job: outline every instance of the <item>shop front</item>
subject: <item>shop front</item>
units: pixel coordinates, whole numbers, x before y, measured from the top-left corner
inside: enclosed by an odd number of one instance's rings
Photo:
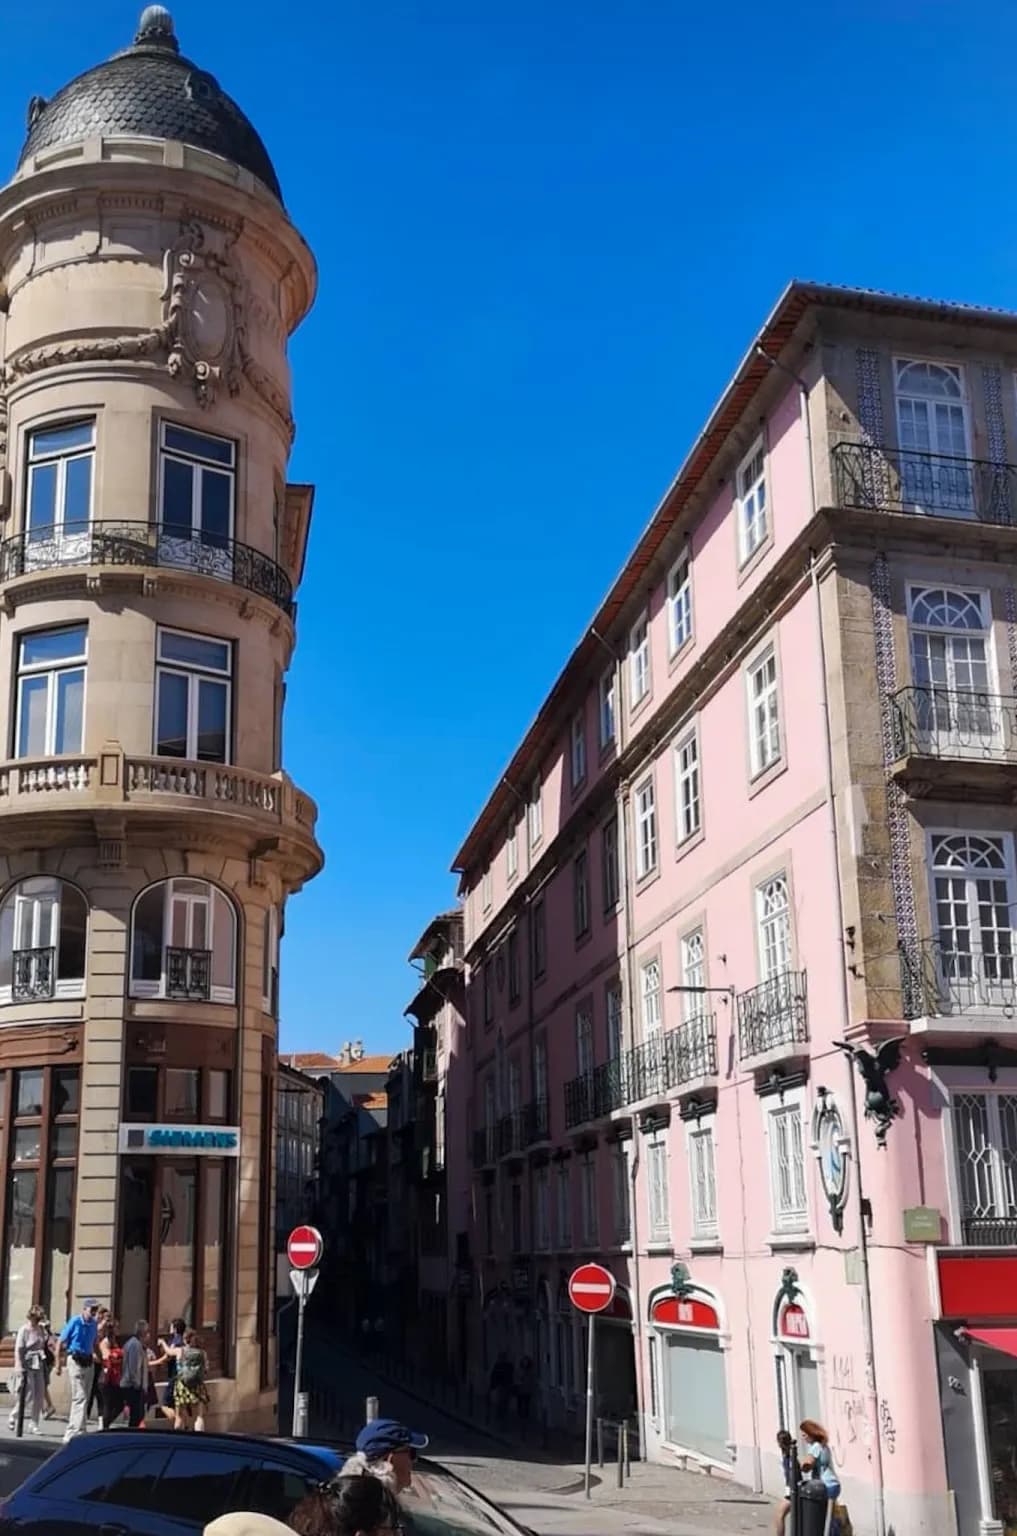
[[[729,1340],[717,1294],[680,1276],[671,1286],[650,1293],[648,1340],[651,1421],[662,1450],[730,1469],[733,1457],[729,1422],[726,1355]]]
[[[940,1251],[936,1257],[935,1273],[939,1319],[934,1326],[948,1480],[957,1512],[958,1536],[1017,1536],[1017,1254]]]

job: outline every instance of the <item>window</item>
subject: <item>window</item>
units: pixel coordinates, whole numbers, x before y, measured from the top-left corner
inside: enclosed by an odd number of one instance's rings
[[[1008,1092],[956,1091],[951,1094],[951,1109],[960,1209],[960,1241],[972,1244],[1010,1241],[1017,1216],[1017,1096]]]
[[[493,897],[492,886],[493,888],[492,873],[489,864],[483,872],[482,881],[482,908],[485,913],[491,908]]]
[[[700,831],[701,825],[700,773],[697,732],[693,729],[677,742],[674,751],[676,801],[676,824],[677,842],[681,844]]]
[[[794,1099],[785,1103],[778,1103],[767,1110],[767,1131],[769,1150],[771,1193],[775,1232],[804,1231],[809,1227],[806,1188],[803,1114],[800,1100]]]
[[[6,1192],[3,1234],[0,1334],[15,1333],[31,1304],[40,1303],[49,1315],[64,1317],[72,1315],[71,1272],[74,1178],[78,1136],[79,1076],[77,1067],[37,1068],[0,1073],[0,1162],[7,1147],[7,1161],[2,1173]]]
[[[937,943],[937,966],[944,1002],[957,1011],[981,1007],[1012,1007],[1016,972],[1013,913],[1017,898],[1012,863],[1012,846],[1008,836],[969,834],[934,835],[931,841],[934,909]]]
[[[768,514],[765,447],[760,439],[739,466],[736,476],[739,562],[744,565],[764,543],[768,534]]]
[[[989,748],[1001,740],[1004,725],[995,693],[991,646],[991,622],[987,599],[984,593],[960,590],[911,588],[908,595],[914,722],[924,745],[957,750]]]
[[[768,880],[756,890],[759,962],[761,981],[770,981],[791,969],[791,934],[789,892],[787,877],[782,872]]]
[[[490,1185],[484,1188],[484,1210],[485,1218],[484,1227],[486,1252],[488,1256],[493,1256],[495,1249],[495,1222],[494,1189]]]
[[[263,948],[262,1003],[263,1011],[277,1019],[279,1008],[279,912],[274,906],[265,912],[263,923]]]
[[[512,1251],[515,1255],[524,1251],[523,1208],[522,1190],[520,1181],[516,1180],[511,1183],[510,1194],[510,1204]]]
[[[617,908],[619,894],[618,824],[616,815],[603,825],[601,837],[603,906],[605,914]]]
[[[647,619],[644,615],[634,624],[630,633],[630,678],[631,704],[633,708],[647,696],[650,690],[650,665],[649,628]]]
[[[202,550],[223,550],[223,569],[218,571],[213,557],[211,573],[229,575],[228,545],[233,536],[233,519],[236,448],[231,441],[163,422],[161,427],[160,460],[161,555],[170,560],[177,555],[189,560]]]
[[[649,1241],[656,1244],[670,1243],[670,1217],[668,1179],[668,1150],[666,1140],[656,1133],[646,1144],[647,1179],[649,1206]]]
[[[557,1166],[556,1183],[557,1240],[559,1249],[566,1250],[572,1248],[572,1199],[570,1165],[566,1160]]]
[[[538,774],[534,779],[531,789],[531,795],[528,807],[528,828],[529,844],[531,848],[535,847],[542,838],[543,828],[542,803],[542,780]]]
[[[229,761],[230,686],[232,663],[232,648],[229,642],[160,628],[157,641],[155,753],[159,756],[222,763]]]
[[[748,698],[751,775],[755,777],[777,762],[781,755],[777,667],[775,650],[771,647],[748,668],[746,675]]]
[[[251,1470],[244,1491],[244,1500],[252,1509],[284,1523],[293,1509],[305,1496],[314,1492],[317,1484],[316,1475],[278,1463],[267,1461]]]
[[[673,658],[692,636],[692,596],[690,555],[686,551],[672,567],[667,578],[667,602],[669,655]]]
[[[548,1071],[546,1038],[542,1035],[535,1039],[533,1061],[533,1095],[538,1104],[546,1105],[548,1096]]]
[[[544,976],[546,969],[546,918],[544,902],[541,898],[532,904],[530,917],[531,953],[532,976],[536,980]]]
[[[660,1413],[659,1339],[652,1331],[647,1334],[648,1349],[650,1405],[651,1418],[655,1423],[659,1421]]]
[[[15,756],[27,758],[80,753],[82,749],[87,636],[87,627],[83,624],[65,628],[31,632],[20,636],[18,646],[17,717],[15,736]]]
[[[155,1497],[155,1489],[169,1456],[168,1448],[154,1449],[125,1457],[116,1457],[114,1463],[120,1470],[120,1474],[108,1489],[103,1500],[104,1504],[123,1509],[149,1511],[158,1506]]]
[[[711,1239],[717,1236],[717,1214],[714,1140],[712,1126],[698,1126],[688,1132],[688,1156],[691,1190],[692,1236],[698,1238]]]
[[[614,1217],[614,1238],[617,1245],[624,1245],[631,1241],[630,1161],[628,1142],[618,1142],[613,1150],[612,1158],[613,1211]]]
[[[29,434],[27,447],[26,566],[31,564],[32,546],[87,533],[91,521],[95,434],[94,419],[42,428]]]
[[[704,931],[698,929],[680,938],[680,955],[682,984],[685,989],[682,993],[682,1015],[685,1020],[700,1017],[706,1012],[706,999],[702,992],[688,989],[703,989],[706,985],[705,950]]]
[[[965,461],[969,453],[969,434],[962,371],[958,366],[898,359],[895,368],[895,393],[901,466],[901,500],[920,511],[966,517],[974,513],[974,491],[971,465]]]
[[[586,734],[585,711],[579,711],[574,716],[571,723],[570,744],[571,783],[574,790],[586,779]]]
[[[592,1075],[595,1064],[595,1055],[592,1014],[588,1006],[578,1010],[576,1016],[576,1055],[578,1076],[585,1077]]]
[[[132,921],[131,996],[234,1003],[236,982],[236,912],[224,892],[202,880],[175,878],[147,888],[135,902]]]
[[[521,984],[519,954],[519,937],[517,928],[513,928],[508,935],[507,944],[507,959],[509,1002],[511,1006],[519,1002],[521,993]]]
[[[662,1025],[661,971],[659,959],[654,958],[645,962],[641,967],[640,976],[642,1037],[644,1041],[654,1038],[660,1033]]]
[[[579,1160],[580,1190],[580,1241],[585,1248],[594,1247],[598,1241],[597,1185],[595,1157],[588,1153],[581,1156]]]
[[[615,693],[616,687],[616,669],[612,666],[601,676],[599,688],[599,740],[602,751],[615,740],[616,726]]]
[[[248,1460],[242,1452],[196,1449],[189,1446],[173,1448],[168,1469],[160,1479],[158,1491],[160,1516],[169,1521],[176,1520],[198,1526],[209,1523],[225,1512],[236,1508],[240,1482],[247,1472]],[[172,1317],[171,1310],[154,1315]]]
[[[654,781],[651,776],[635,789],[636,852],[636,879],[643,879],[657,868],[657,830]]]
[[[620,985],[612,984],[606,991],[607,1053],[609,1061],[618,1061],[622,1052],[622,995]]]
[[[83,995],[88,909],[85,897],[74,887],[54,877],[42,876],[22,880],[9,890],[0,907],[0,1002],[20,1003]]]
[[[536,1169],[534,1184],[534,1246],[539,1251],[545,1251],[550,1248],[551,1237],[550,1232],[550,1176],[549,1169],[546,1165]]]
[[[483,1017],[485,1029],[490,1029],[493,1024],[494,1016],[493,993],[491,969],[491,964],[489,960],[485,960],[482,967],[483,1009]]]
[[[518,874],[518,822],[514,815],[509,829],[506,841],[506,878],[510,883]]]
[[[573,865],[574,926],[574,933],[577,940],[588,934],[590,930],[590,899],[588,855],[585,849],[576,856]]]

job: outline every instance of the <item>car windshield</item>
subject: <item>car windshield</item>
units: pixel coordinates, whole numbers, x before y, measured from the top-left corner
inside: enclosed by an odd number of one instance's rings
[[[413,1529],[423,1536],[520,1536],[520,1527],[473,1490],[452,1476],[430,1464],[415,1467],[411,1489],[400,1494],[400,1502],[412,1522]]]

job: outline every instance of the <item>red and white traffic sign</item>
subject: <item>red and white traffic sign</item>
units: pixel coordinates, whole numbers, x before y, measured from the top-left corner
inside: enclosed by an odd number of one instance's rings
[[[568,1285],[570,1299],[577,1310],[587,1314],[597,1314],[607,1309],[614,1299],[616,1288],[615,1278],[607,1269],[597,1263],[589,1263],[581,1266],[572,1273]]]
[[[294,1269],[302,1271],[315,1268],[320,1261],[323,1251],[323,1240],[319,1231],[311,1225],[297,1226],[290,1234],[287,1243],[287,1254],[290,1265]]]

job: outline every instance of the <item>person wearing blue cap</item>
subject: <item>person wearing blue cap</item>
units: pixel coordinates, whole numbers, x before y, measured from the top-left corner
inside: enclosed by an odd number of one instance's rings
[[[428,1435],[409,1429],[404,1423],[388,1418],[378,1418],[366,1424],[356,1437],[356,1454],[347,1461],[342,1470],[344,1476],[365,1473],[377,1477],[395,1493],[409,1489],[412,1479],[412,1467],[416,1452],[425,1449],[429,1443]]]

